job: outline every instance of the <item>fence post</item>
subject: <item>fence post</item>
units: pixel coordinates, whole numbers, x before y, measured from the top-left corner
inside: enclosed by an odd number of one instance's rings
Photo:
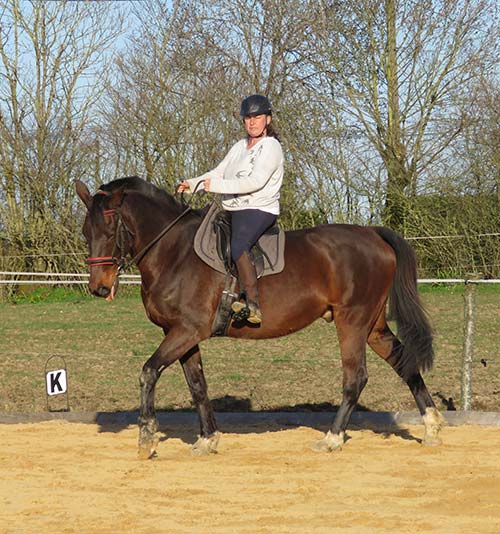
[[[482,273],[469,273],[465,281],[464,302],[464,336],[462,366],[461,393],[461,404],[462,410],[467,411],[472,409],[472,368],[474,349],[475,310],[476,284],[474,281],[482,278]]]

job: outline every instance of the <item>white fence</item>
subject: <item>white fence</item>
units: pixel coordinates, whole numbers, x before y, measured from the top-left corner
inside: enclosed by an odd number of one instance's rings
[[[0,284],[5,285],[82,285],[88,283],[89,274],[73,273],[49,273],[0,271]],[[120,284],[140,284],[140,275],[122,274],[120,277]]]
[[[80,285],[88,283],[89,273],[55,273],[0,271],[0,284],[7,285],[28,285],[46,284],[59,285]],[[470,283],[477,284],[500,284],[500,279],[478,279],[473,276],[469,278],[428,279],[418,279],[418,284],[466,284]],[[136,284],[140,285],[140,275],[126,274],[124,273],[120,275],[120,283]]]
[[[464,284],[464,337],[461,380],[461,409],[470,410],[472,406],[472,367],[474,351],[475,307],[476,284],[500,284],[500,280],[496,279],[488,280],[480,279],[475,275],[471,275],[470,278],[462,279],[457,278],[449,279],[418,279],[419,284]],[[87,284],[89,275],[78,273],[47,273],[0,271],[0,285],[78,285]],[[140,285],[140,275],[121,274],[120,279],[120,284]]]

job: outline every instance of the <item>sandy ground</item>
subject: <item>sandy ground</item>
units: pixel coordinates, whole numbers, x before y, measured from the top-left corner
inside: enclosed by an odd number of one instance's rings
[[[0,533],[32,533],[75,532],[84,533],[149,532],[174,533],[197,532],[212,533],[387,533],[500,533],[500,429],[496,427],[446,427],[443,432],[444,446],[428,449],[419,443],[423,427],[403,427],[392,433],[368,430],[348,430],[349,439],[342,451],[330,454],[312,452],[310,443],[323,436],[320,430],[303,427],[285,429],[268,425],[225,429],[219,445],[219,454],[203,457],[190,456],[190,444],[197,438],[192,428],[165,429],[171,437],[160,442],[157,459],[140,462],[136,457],[137,428],[121,428],[52,421],[43,423],[0,425]]]

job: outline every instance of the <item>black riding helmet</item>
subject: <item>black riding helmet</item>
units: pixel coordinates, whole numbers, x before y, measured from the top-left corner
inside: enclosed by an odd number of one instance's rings
[[[258,94],[254,94],[244,99],[241,104],[240,111],[240,115],[243,117],[252,115],[271,114],[272,112],[272,107],[270,102],[266,96]]]

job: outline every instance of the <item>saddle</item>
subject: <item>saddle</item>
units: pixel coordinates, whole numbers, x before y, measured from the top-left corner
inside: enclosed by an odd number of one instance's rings
[[[231,236],[230,216],[214,202],[210,206],[195,236],[194,243],[194,250],[201,259],[213,269],[225,275],[225,284],[218,305],[212,326],[212,336],[225,336],[230,325],[235,319],[230,305],[240,297],[236,291],[237,275],[236,268],[232,261],[230,248]],[[250,251],[251,258],[256,268],[258,278],[264,276],[281,272],[284,268],[284,256],[285,232],[274,225],[261,237],[256,245]]]
[[[194,250],[203,261],[215,270],[223,274],[229,274],[236,278],[236,270],[231,258],[230,242],[231,238],[230,215],[214,202],[210,207],[195,235],[194,244]],[[250,252],[251,258],[255,266],[258,278],[269,275],[280,273],[284,268],[284,256],[285,232],[277,226],[273,226],[264,233]]]

